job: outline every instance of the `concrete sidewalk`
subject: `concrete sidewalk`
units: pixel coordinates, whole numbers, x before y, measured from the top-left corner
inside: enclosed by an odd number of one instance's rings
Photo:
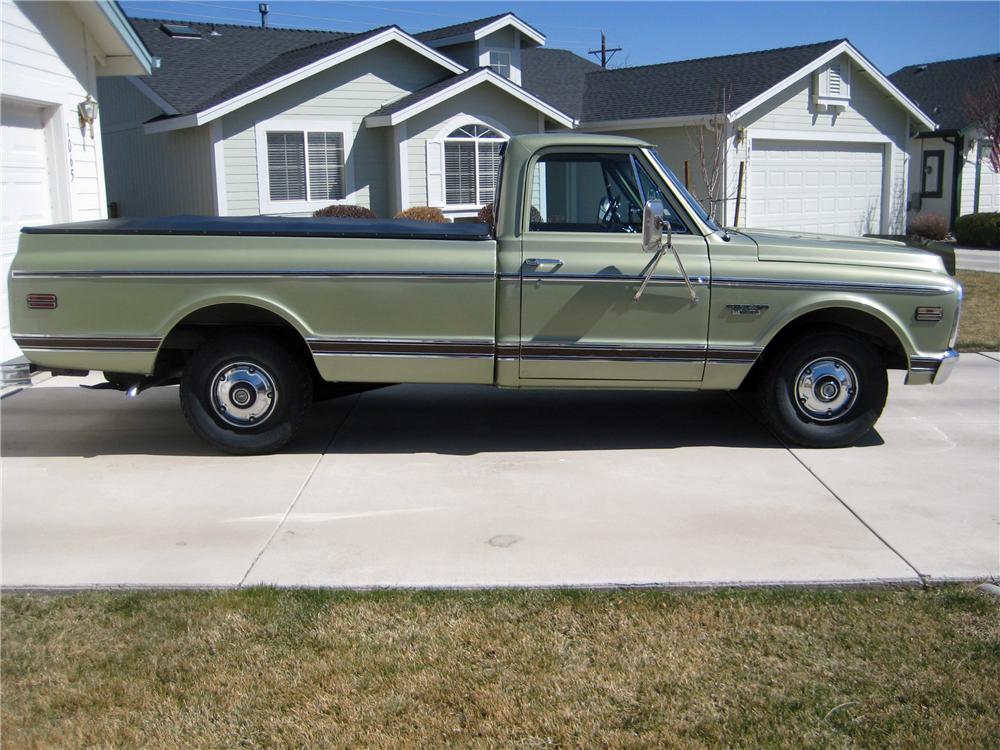
[[[1000,250],[988,250],[969,248],[955,247],[956,264],[957,270],[967,270],[982,271],[994,273],[1000,273]]]
[[[86,392],[59,378],[2,400],[2,580],[4,587],[305,585],[310,586],[430,586],[817,583],[973,578],[1000,575],[999,503],[1000,357],[966,354],[948,385],[902,388],[902,373],[893,373],[889,404],[874,433],[860,446],[830,451],[787,450],[762,429],[741,397],[715,393],[506,392],[477,387],[397,386],[317,406],[304,436],[283,455],[245,458],[217,455],[191,435],[178,409],[176,389],[157,389],[127,403],[118,392]]]

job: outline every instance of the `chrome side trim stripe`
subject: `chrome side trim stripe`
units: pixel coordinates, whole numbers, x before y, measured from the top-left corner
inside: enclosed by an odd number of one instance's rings
[[[544,281],[550,283],[578,284],[583,283],[623,283],[634,284],[641,283],[644,277],[639,275],[577,274],[543,273],[527,273],[522,276],[525,281]],[[679,276],[657,276],[650,279],[649,284],[654,285],[686,286],[684,279]],[[708,285],[709,281],[706,277],[692,277],[690,280],[692,285]],[[514,278],[522,278],[520,274]],[[501,276],[506,279],[506,274]]]
[[[160,345],[162,339],[157,337],[86,337],[64,336],[30,335],[12,336],[22,350],[38,350],[113,351],[127,351],[131,352],[146,351],[156,351]]]
[[[757,278],[715,277],[712,282],[712,286],[743,288],[818,291],[836,291],[926,295],[941,295],[954,293],[949,286],[899,284],[883,284],[867,282],[860,282],[775,279]]]
[[[331,279],[340,278],[382,280],[433,280],[492,281],[496,279],[495,272],[461,272],[408,270],[402,271],[348,270],[337,271],[317,269],[277,269],[263,271],[203,270],[142,270],[138,271],[110,270],[50,271],[40,272],[17,270],[11,272],[12,278],[38,279],[174,279],[178,278],[195,279],[253,278],[258,279],[286,278],[305,279]]]
[[[590,344],[574,342],[530,342],[518,343],[504,342],[495,344],[491,341],[355,339],[326,339],[315,338],[307,340],[311,351],[316,356],[434,357],[548,360],[663,362],[702,362],[706,360],[716,364],[753,364],[762,350],[752,347],[657,346],[620,346],[608,344]]]
[[[425,340],[325,339],[313,338],[307,341],[313,354],[320,355],[365,356],[420,356],[477,358],[493,358],[495,349],[492,341]]]

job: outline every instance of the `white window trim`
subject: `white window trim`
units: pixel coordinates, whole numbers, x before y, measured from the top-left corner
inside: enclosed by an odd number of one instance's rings
[[[254,130],[256,142],[259,210],[260,214],[278,214],[311,212],[330,205],[357,205],[355,185],[351,155],[355,134],[354,124],[349,120],[304,119],[288,117],[280,117],[256,123]],[[340,132],[344,133],[345,177],[345,198],[340,200],[325,199],[321,200],[271,201],[269,191],[269,174],[267,156],[267,133],[274,131],[329,132]],[[308,183],[308,147],[306,170]]]
[[[498,74],[513,81],[514,62],[512,49],[498,48],[487,48],[485,57],[487,64],[486,66]],[[507,61],[508,75],[504,76],[499,71],[495,70],[492,61],[492,54],[507,55]]]
[[[505,143],[509,140],[509,136],[493,127],[484,124],[471,121],[453,128],[449,133],[460,128],[475,125],[482,127],[487,127],[497,133],[501,138],[476,137],[470,138],[445,136],[439,139],[443,144],[452,143],[473,143],[474,147],[475,167],[475,183],[476,201],[469,203],[447,204],[447,162],[446,151],[442,149],[442,182],[444,193],[445,209],[456,211],[461,210],[480,209],[485,203],[480,197],[480,186],[479,181],[480,167],[479,142],[494,143]],[[495,192],[496,188],[494,185],[494,196],[490,202],[494,201],[496,197]]]
[[[482,206],[474,204],[445,204],[444,142],[449,134],[458,128],[474,124],[489,128],[500,134],[505,142],[509,141],[512,134],[509,128],[493,118],[482,116],[474,116],[463,112],[451,117],[439,126],[432,137],[423,140],[425,150],[427,143],[435,142],[441,144],[441,198],[439,203],[431,193],[430,164],[425,164],[426,205],[440,208],[447,216],[454,212],[468,212],[464,215],[475,215]]]

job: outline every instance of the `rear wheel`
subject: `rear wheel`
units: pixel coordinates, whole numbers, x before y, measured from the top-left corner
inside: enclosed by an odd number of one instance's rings
[[[886,399],[888,387],[885,367],[877,352],[866,340],[848,333],[818,332],[803,337],[777,353],[762,373],[761,404],[764,417],[776,433],[786,442],[805,447],[842,447],[853,443],[870,431],[882,412]]]
[[[277,451],[291,440],[300,428],[312,400],[312,386],[310,376],[299,355],[286,348],[278,340],[256,335],[221,336],[208,341],[198,348],[185,366],[180,385],[181,406],[187,421],[196,433],[215,447],[233,454],[261,454]]]

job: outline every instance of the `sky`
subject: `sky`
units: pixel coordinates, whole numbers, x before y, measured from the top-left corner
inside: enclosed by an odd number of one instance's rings
[[[981,2],[872,2],[843,0],[806,2],[643,2],[587,1],[489,2],[482,0],[455,2],[394,2],[387,0],[340,2],[329,0],[270,0],[269,25],[355,32],[392,23],[414,32],[511,11],[546,35],[546,47],[568,49],[583,56],[600,45],[600,32],[606,32],[608,46],[623,48],[612,60],[611,67],[633,66],[847,38],[887,75],[906,65],[1000,52],[1000,0]],[[253,24],[260,24],[257,0],[122,0],[121,5],[132,16]]]

